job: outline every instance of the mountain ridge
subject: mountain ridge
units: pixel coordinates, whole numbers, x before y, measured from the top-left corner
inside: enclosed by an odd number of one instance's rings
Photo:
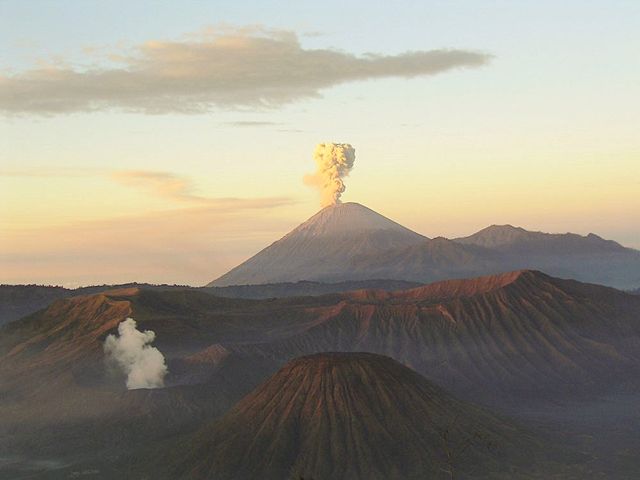
[[[128,316],[134,316],[140,328],[156,332],[156,345],[170,362],[168,384],[179,384],[201,376],[199,365],[180,360],[191,356],[207,358],[206,348],[225,353],[221,361],[238,356],[284,362],[293,357],[330,350],[356,351],[363,350],[390,356],[411,366],[458,394],[494,394],[501,390],[518,394],[581,384],[588,389],[633,369],[640,357],[640,297],[605,287],[551,277],[537,271],[520,271],[465,280],[450,280],[402,291],[363,290],[312,297],[260,300],[231,299],[213,296],[200,291],[125,290],[58,301],[48,309],[0,329],[0,388],[10,389],[13,382],[22,387],[26,370],[45,392],[52,377],[61,389],[79,379],[98,381],[103,367],[101,343]],[[172,362],[180,361],[181,369],[173,369]],[[529,358],[518,352],[531,352]]]
[[[622,289],[636,287],[640,281],[640,251],[624,247],[616,242],[604,239],[592,233],[584,236],[571,233],[557,234],[530,231],[510,225],[493,225],[467,237],[449,239],[438,237],[431,239],[405,228],[357,203],[347,203],[327,207],[277,241],[209,284],[215,286],[297,281],[341,282],[383,278],[424,283],[453,278],[465,278],[521,269],[542,270],[554,276],[607,285]]]
[[[581,235],[569,232],[565,233],[549,233],[537,231],[529,231],[517,226],[508,225],[492,225],[473,234],[467,237],[461,237],[454,239],[455,242],[467,245],[473,245],[490,248],[499,247],[512,247],[521,243],[534,242],[538,241],[556,243],[564,243],[567,249],[578,247],[598,251],[617,252],[624,251],[629,249],[612,240],[606,240],[592,232],[586,235]]]
[[[169,290],[188,290],[200,291],[226,298],[261,299],[270,298],[285,298],[299,296],[315,296],[360,289],[372,289],[395,290],[410,288],[420,285],[420,282],[401,281],[380,279],[368,279],[368,280],[328,283],[308,281],[263,284],[257,285],[239,285],[223,287],[192,287],[184,285],[133,283],[114,285],[105,285],[81,287],[73,289],[56,286],[32,285],[0,285],[0,326],[22,318],[46,307],[56,300],[82,295],[95,294],[121,288],[135,288],[160,291]]]

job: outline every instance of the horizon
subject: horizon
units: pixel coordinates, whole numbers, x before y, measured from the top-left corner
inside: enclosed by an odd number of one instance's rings
[[[14,283],[0,282],[0,286],[26,286],[31,285],[47,287],[60,287],[68,289],[78,289],[96,286],[115,286],[133,284],[144,284],[160,286],[164,285],[171,286],[198,288],[206,287],[210,283],[228,271],[224,271],[219,275],[208,280],[201,284],[166,282],[153,282],[134,279],[116,283],[110,282],[79,284],[45,283]],[[529,233],[539,233],[557,235],[575,234],[584,238],[593,235],[605,240],[616,240],[603,238],[593,231],[583,235],[572,232],[545,232],[527,229],[516,225],[506,224],[492,224],[466,235],[462,235],[457,237],[446,237],[439,235],[431,237],[425,237],[429,240],[444,238],[445,240],[453,241],[480,233],[492,227],[504,227],[523,230]],[[394,219],[388,217],[364,205],[357,202],[339,202],[335,204],[323,207],[304,221],[300,222],[299,226],[307,222],[324,210],[343,204],[354,204],[366,208],[392,222],[397,223]],[[240,264],[260,252],[271,243],[267,243],[257,251],[249,254],[247,258],[241,259]],[[330,283],[329,284],[336,282],[318,282],[314,280],[299,280],[296,282]],[[281,239],[296,228],[295,226],[288,232],[279,237],[275,242]],[[527,268],[513,270],[516,271],[529,271],[535,269]],[[410,229],[413,232],[423,236],[421,232]],[[624,248],[632,248],[621,244]],[[427,284],[438,282],[427,282]]]

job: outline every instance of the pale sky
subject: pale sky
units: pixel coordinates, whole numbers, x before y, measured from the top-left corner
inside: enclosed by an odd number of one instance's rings
[[[273,242],[319,209],[319,195],[301,180],[314,169],[312,151],[319,142],[348,142],[356,148],[356,159],[343,200],[359,202],[429,237],[468,235],[491,224],[512,224],[533,230],[597,234],[640,249],[640,3],[636,1],[416,1],[412,2],[334,1],[74,1],[0,0],[0,283],[35,283],[79,285],[138,281],[202,285]]]

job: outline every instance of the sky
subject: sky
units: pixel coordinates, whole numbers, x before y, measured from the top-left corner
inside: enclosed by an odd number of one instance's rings
[[[350,142],[357,156],[342,200],[359,202],[426,236],[462,237],[492,224],[510,224],[536,231],[594,233],[640,249],[640,5],[638,1],[437,1],[375,2],[204,1],[0,0],[0,283],[33,283],[72,286],[136,281],[204,285],[283,235],[319,210],[319,193],[302,181],[314,169],[313,150],[321,142]]]

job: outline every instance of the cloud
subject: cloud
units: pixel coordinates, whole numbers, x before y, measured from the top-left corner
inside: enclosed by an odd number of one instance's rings
[[[168,172],[158,171],[129,170],[111,172],[110,177],[121,184],[133,187],[146,189],[159,196],[172,200],[193,204],[198,204],[221,211],[236,211],[244,209],[252,209],[271,208],[294,204],[293,200],[287,197],[245,198],[235,198],[229,197],[217,198],[200,196],[193,193],[193,187],[191,182],[188,178]]]
[[[167,373],[167,368],[164,355],[157,348],[150,345],[155,339],[155,334],[152,330],[138,331],[135,319],[129,318],[119,324],[118,335],[108,335],[103,346],[108,362],[127,376],[126,385],[128,389],[151,388],[160,388],[164,386],[164,378]]]
[[[225,122],[224,125],[238,127],[253,127],[272,126],[277,126],[283,124],[279,122],[265,121],[232,121],[230,122]]]
[[[333,49],[304,49],[294,32],[253,27],[232,29],[218,27],[188,36],[179,41],[149,41],[128,51],[111,54],[102,67],[74,67],[61,62],[54,62],[34,69],[0,76],[0,111],[6,114],[54,114],[108,110],[132,111],[150,114],[207,112],[214,108],[235,109],[262,107],[270,108],[312,97],[319,97],[321,91],[342,83],[389,77],[408,78],[435,74],[462,67],[477,67],[487,64],[491,56],[483,53],[454,49],[413,51],[392,55],[370,54],[358,55]]]
[[[0,229],[0,283],[63,283],[72,286],[141,280],[162,283],[206,283],[246,258],[248,252],[256,251],[291,228],[295,222],[285,221],[287,210],[299,203],[291,197],[208,197],[195,194],[190,179],[170,172],[137,170],[131,171],[85,170],[69,167],[53,169],[0,170],[0,175],[47,179],[51,177],[88,176],[106,178],[148,194],[160,196],[176,204],[169,209],[150,212],[137,212],[134,204],[125,216],[107,212],[90,220],[73,219],[72,213],[63,216],[65,224],[40,226],[23,222]]]
[[[17,170],[0,170],[0,177],[17,178],[51,178],[98,177],[107,178],[128,187],[141,189],[163,198],[184,204],[185,207],[205,207],[210,211],[224,214],[238,212],[244,210],[267,209],[290,205],[297,203],[294,199],[287,197],[266,197],[250,198],[228,197],[208,197],[195,194],[192,181],[187,177],[169,172],[146,170],[118,170],[94,169],[71,167],[60,167],[55,169],[45,168],[36,168]]]
[[[234,197],[207,197],[194,194],[192,181],[187,177],[164,171],[132,170],[119,170],[91,169],[70,167],[53,169],[41,168],[35,169],[13,170],[0,170],[0,177],[33,178],[47,178],[104,177],[114,181],[124,186],[142,189],[169,200],[190,204],[189,206],[203,205],[221,211],[235,211],[247,209],[273,208],[296,203],[293,199],[285,197],[240,198]]]
[[[203,202],[209,200],[193,194],[191,182],[187,179],[169,172],[155,171],[126,170],[124,171],[115,171],[110,174],[111,178],[117,182],[127,186],[146,189],[162,197],[188,202]]]

